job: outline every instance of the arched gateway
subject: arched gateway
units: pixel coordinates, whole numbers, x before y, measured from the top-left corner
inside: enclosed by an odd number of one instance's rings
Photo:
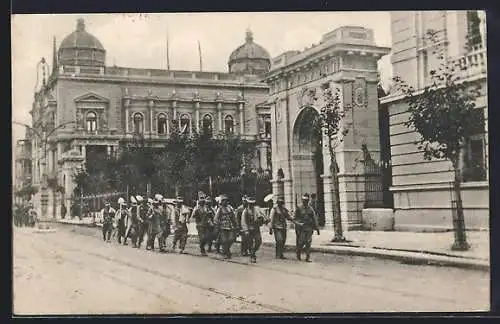
[[[319,214],[320,225],[324,225],[324,200],[322,174],[323,176],[323,165],[322,138],[321,128],[318,111],[314,108],[309,106],[301,109],[294,124],[292,142],[292,159],[293,189],[296,203],[300,203],[301,196],[307,193],[313,197],[313,202]]]

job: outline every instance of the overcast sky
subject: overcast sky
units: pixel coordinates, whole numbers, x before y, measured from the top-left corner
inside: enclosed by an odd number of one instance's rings
[[[203,59],[203,70],[208,71],[227,71],[227,61],[231,52],[244,42],[246,28],[250,28],[254,34],[254,41],[267,49],[272,57],[293,49],[301,50],[319,42],[323,34],[343,25],[361,26],[373,29],[377,46],[391,46],[390,12],[295,12],[291,13],[212,13],[138,14],[12,15],[12,68],[13,78],[12,119],[19,122],[31,123],[29,112],[32,102],[37,73],[36,66],[42,56],[52,65],[52,38],[56,36],[56,44],[59,45],[63,38],[75,30],[77,18],[85,19],[86,30],[100,40],[106,50],[106,64],[141,68],[166,68],[166,35],[168,30],[170,41],[170,69],[199,70],[198,39],[201,44]],[[389,55],[378,61],[383,83],[387,83],[391,76],[390,60]],[[13,125],[13,143],[24,136],[24,128]]]

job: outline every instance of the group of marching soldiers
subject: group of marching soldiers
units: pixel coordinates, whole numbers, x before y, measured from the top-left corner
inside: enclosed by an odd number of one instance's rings
[[[284,206],[284,199],[279,197],[274,205],[266,212],[262,212],[255,204],[255,198],[244,196],[241,205],[235,209],[229,205],[227,195],[221,195],[214,201],[209,197],[200,196],[192,211],[184,205],[181,197],[172,200],[164,198],[161,194],[157,194],[152,198],[145,199],[140,196],[130,196],[130,207],[122,197],[118,199],[118,210],[113,209],[107,201],[102,212],[103,225],[102,232],[104,242],[110,242],[112,236],[116,237],[119,244],[127,245],[130,237],[133,247],[140,248],[146,235],[146,250],[154,250],[156,241],[160,252],[166,252],[166,241],[169,235],[173,234],[172,250],[176,251],[177,245],[181,254],[185,253],[188,234],[188,223],[194,220],[198,234],[200,254],[207,257],[207,251],[212,253],[212,246],[227,259],[232,259],[231,248],[237,237],[241,237],[241,255],[249,257],[251,263],[256,263],[256,253],[262,244],[261,229],[262,225],[269,225],[269,234],[274,235],[276,244],[275,255],[276,259],[285,259],[284,253],[287,229],[287,221],[294,223],[297,238],[296,245],[297,260],[301,260],[302,251],[306,253],[306,261],[311,263],[310,252],[313,231],[316,230],[319,236],[319,228],[315,209],[311,205],[307,194],[302,197],[302,205],[296,207],[293,219],[288,211]]]

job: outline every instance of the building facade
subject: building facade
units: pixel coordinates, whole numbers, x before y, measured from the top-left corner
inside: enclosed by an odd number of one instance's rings
[[[18,194],[19,192],[24,189],[31,185],[31,180],[32,175],[31,168],[32,168],[31,161],[31,141],[25,139],[16,141],[15,156],[15,165],[14,184],[14,188],[15,202],[19,203],[26,199]]]
[[[32,137],[33,149],[32,159],[33,183],[40,189],[34,198],[40,214],[49,217],[59,217],[59,206],[64,203],[68,211],[74,186],[72,175],[79,166],[95,152],[116,154],[121,146],[141,138],[154,146],[161,146],[175,126],[187,134],[194,129],[208,131],[217,136],[236,134],[246,139],[257,141],[258,150],[255,168],[270,169],[270,107],[266,103],[269,90],[267,85],[259,81],[263,73],[268,71],[270,63],[269,55],[265,49],[255,43],[251,32],[247,30],[245,42],[231,54],[228,63],[230,73],[146,69],[106,66],[106,50],[98,39],[86,31],[84,21],[79,18],[76,30],[62,41],[53,62],[52,73],[36,93],[31,113],[33,129],[45,130],[47,146],[43,145],[45,138]],[[58,186],[65,189],[57,190]]]
[[[487,104],[486,35],[485,13],[481,11],[416,11],[408,12],[401,11],[391,13],[392,35],[392,58],[393,74],[401,77],[416,89],[421,89],[429,84],[429,72],[438,67],[439,60],[432,53],[424,36],[430,30],[436,31],[440,41],[445,47],[448,61],[457,60],[463,69],[459,73],[463,80],[479,82],[482,87],[481,94],[476,103],[478,113],[483,114],[485,119],[484,132],[469,139],[463,151],[463,176],[462,195],[467,228],[487,228],[489,211],[488,169]],[[394,196],[395,222],[397,229],[409,229],[452,228],[451,202],[453,198],[451,186],[453,175],[451,164],[445,160],[426,161],[415,143],[419,139],[418,134],[408,129],[403,124],[408,118],[407,107],[402,101],[402,97],[393,90],[381,100],[382,108],[389,114],[391,155],[392,161],[392,185],[391,190]]]
[[[362,225],[362,217],[361,213],[369,198],[366,194],[367,174],[365,166],[368,162],[367,153],[375,160],[380,160],[380,150],[378,112],[378,97],[377,86],[379,82],[377,63],[380,58],[389,53],[390,49],[375,45],[373,31],[362,27],[344,26],[324,35],[320,43],[302,51],[288,51],[273,59],[270,71],[265,79],[270,88],[272,135],[273,194],[284,195],[286,207],[293,210],[296,203],[300,203],[301,195],[307,193],[317,195],[323,225],[332,227],[333,221],[333,183],[330,171],[330,155],[326,139],[315,127],[322,102],[321,89],[325,86],[339,89],[341,94],[341,104],[347,111],[344,120],[345,125],[349,125],[349,133],[335,149],[339,170],[339,184],[341,217],[345,229],[356,229]]]

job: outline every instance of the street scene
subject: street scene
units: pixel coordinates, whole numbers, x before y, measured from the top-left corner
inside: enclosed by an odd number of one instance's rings
[[[486,39],[486,15],[482,10],[461,11],[333,12],[150,14],[13,15],[13,202],[12,225],[13,253],[13,316],[91,315],[262,314],[384,312],[474,312],[490,310],[489,175]]]

